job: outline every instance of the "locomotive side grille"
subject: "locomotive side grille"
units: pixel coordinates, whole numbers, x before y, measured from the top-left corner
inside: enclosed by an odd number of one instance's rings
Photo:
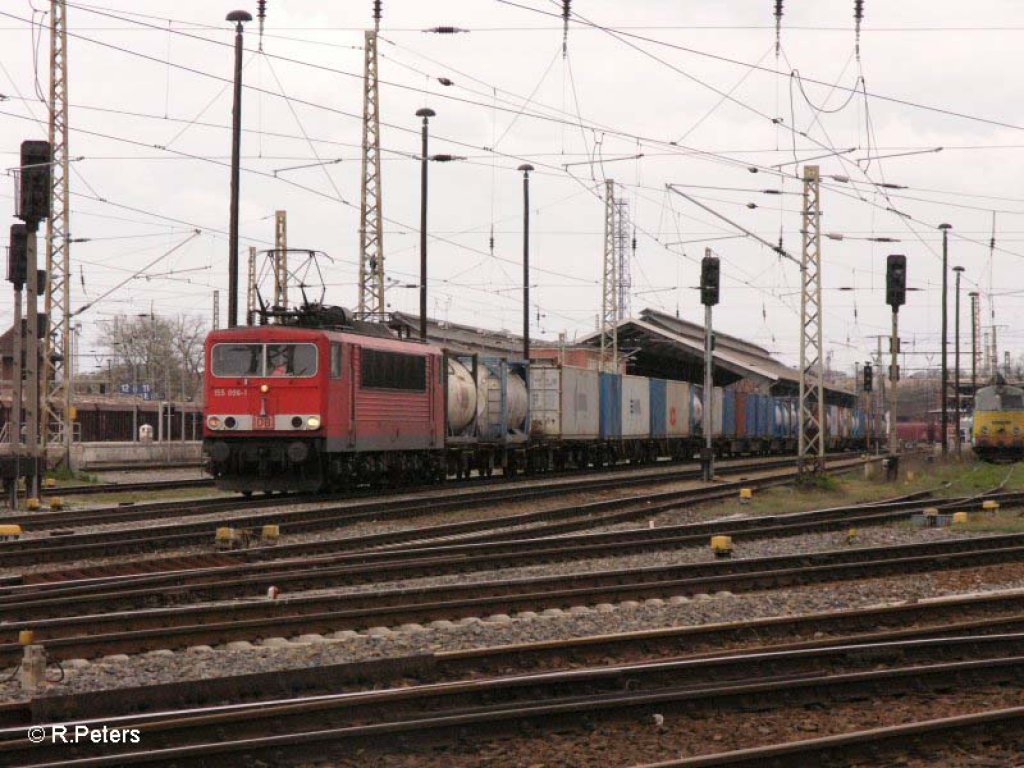
[[[395,397],[394,393],[383,391],[373,391],[359,390],[356,397],[356,409],[358,417],[386,422],[402,423],[412,420],[422,420],[429,417],[429,398],[425,395],[404,395],[400,397]]]

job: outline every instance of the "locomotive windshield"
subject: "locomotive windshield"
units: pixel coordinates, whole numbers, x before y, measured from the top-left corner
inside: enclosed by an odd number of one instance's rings
[[[1024,410],[1024,390],[1014,387],[990,387],[979,390],[977,395],[975,409],[981,411],[1011,411]]]
[[[294,344],[241,344],[222,343],[214,345],[212,352],[212,372],[215,377],[310,377],[317,373],[317,350],[315,345],[310,343]]]
[[[263,344],[232,344],[222,343],[214,345],[212,352],[212,365],[213,375],[221,377],[248,376],[261,376],[263,365]]]
[[[303,377],[315,375],[317,366],[317,352],[314,344],[268,344],[266,348],[266,376],[290,376]]]

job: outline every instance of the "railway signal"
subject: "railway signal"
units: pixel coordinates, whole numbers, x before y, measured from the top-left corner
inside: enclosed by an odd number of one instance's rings
[[[39,222],[49,217],[50,205],[51,154],[49,141],[28,140],[22,142],[21,147],[19,175],[17,215],[33,232],[37,229]]]
[[[886,302],[892,309],[891,356],[890,373],[890,415],[888,427],[889,453],[895,455],[897,451],[895,424],[896,420],[897,388],[899,373],[897,353],[899,349],[898,320],[899,307],[906,303],[906,256],[898,254],[890,254],[887,259],[886,286]]]
[[[720,265],[719,258],[712,256],[710,248],[706,248],[705,254],[701,264],[701,301],[705,308],[705,345],[703,402],[705,446],[701,452],[702,476],[705,482],[713,481],[714,474],[713,462],[712,431],[713,352],[712,307],[719,302]]]
[[[701,302],[704,306],[709,307],[716,305],[719,301],[720,269],[720,261],[718,257],[707,255],[702,259],[701,268]]]
[[[7,270],[7,280],[15,286],[15,290],[19,291],[24,287],[27,277],[27,229],[25,224],[12,224],[10,230]]]
[[[40,353],[46,342],[46,313],[39,313],[38,300],[40,289],[46,291],[46,273],[37,271],[37,233],[41,222],[50,216],[52,160],[51,144],[47,141],[25,140],[20,146],[20,165],[15,178],[16,216],[25,223],[12,226],[7,276],[14,290],[14,373],[15,383],[9,432],[14,464],[13,480],[10,485],[10,500],[13,508],[17,503],[16,490],[18,476],[26,477],[26,498],[38,498],[41,474],[45,463],[40,453],[40,375],[39,364],[43,357]],[[25,321],[22,320],[22,289],[26,292]],[[24,446],[21,440],[21,422],[25,425]]]
[[[873,369],[870,363],[864,365],[863,374],[863,391],[870,394],[873,390]]]
[[[906,303],[906,259],[904,255],[893,254],[888,257],[887,262],[886,285],[886,303],[893,308],[893,312],[898,312],[898,308]]]

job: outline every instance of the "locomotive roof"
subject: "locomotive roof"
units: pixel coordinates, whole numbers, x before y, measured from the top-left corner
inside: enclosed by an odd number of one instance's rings
[[[980,393],[993,391],[1002,392],[1015,392],[1024,393],[1024,387],[1019,385],[1003,383],[991,384],[978,388],[977,393]]]
[[[384,336],[363,334],[353,329],[342,329],[338,330],[280,325],[263,325],[261,326],[241,326],[231,329],[219,329],[209,333],[207,340],[213,343],[220,343],[233,340],[256,343],[280,340],[297,341],[312,341],[325,336],[337,340],[343,340],[363,346],[386,350],[399,351],[409,354],[442,354],[439,347],[413,339],[403,339],[393,336]]]

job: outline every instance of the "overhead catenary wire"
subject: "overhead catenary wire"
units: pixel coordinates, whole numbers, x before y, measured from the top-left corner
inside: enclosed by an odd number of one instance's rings
[[[494,158],[496,156],[492,155],[492,164],[493,166]],[[640,139],[637,139],[638,143]]]

